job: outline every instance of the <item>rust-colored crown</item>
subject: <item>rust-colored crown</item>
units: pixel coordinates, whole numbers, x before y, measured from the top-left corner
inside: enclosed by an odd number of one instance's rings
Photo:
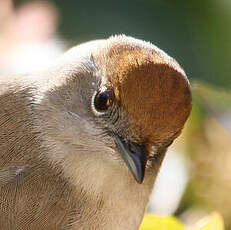
[[[131,128],[135,129],[139,134],[140,138],[144,141],[153,143],[157,143],[178,135],[182,129],[189,115],[191,108],[191,94],[189,84],[184,72],[176,61],[160,50],[152,44],[124,36],[116,36],[107,40],[107,45],[98,49],[94,54],[97,66],[100,66],[99,71],[102,76],[102,84],[106,85],[114,90],[115,94],[121,105],[127,112]]]

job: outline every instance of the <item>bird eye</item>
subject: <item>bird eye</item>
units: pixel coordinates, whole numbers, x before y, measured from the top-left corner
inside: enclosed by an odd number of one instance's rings
[[[111,93],[108,91],[106,87],[103,87],[101,90],[96,93],[94,100],[94,104],[95,108],[99,111],[104,111],[108,109],[112,103]]]

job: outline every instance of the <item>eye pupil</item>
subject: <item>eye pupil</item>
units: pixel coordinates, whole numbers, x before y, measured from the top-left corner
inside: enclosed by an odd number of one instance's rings
[[[110,99],[110,95],[108,91],[100,91],[96,94],[94,103],[97,110],[102,111],[103,111],[107,110],[111,103]]]

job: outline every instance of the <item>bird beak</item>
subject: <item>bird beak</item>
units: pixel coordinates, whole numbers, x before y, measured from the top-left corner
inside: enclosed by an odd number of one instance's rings
[[[147,161],[148,153],[144,145],[140,145],[136,143],[132,142],[128,142],[124,141],[121,137],[115,136],[114,139],[116,146],[125,162],[130,170],[136,181],[140,184],[143,182],[145,171],[145,169]]]

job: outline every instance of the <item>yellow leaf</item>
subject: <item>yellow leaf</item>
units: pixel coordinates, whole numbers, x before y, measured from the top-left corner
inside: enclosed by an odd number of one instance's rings
[[[192,228],[192,230],[224,230],[224,222],[222,216],[218,213],[215,212],[208,216],[202,219],[197,223],[195,227]]]
[[[139,230],[183,230],[184,228],[183,226],[176,218],[172,217],[159,217],[153,216],[149,214],[146,214],[144,217],[140,227]]]

